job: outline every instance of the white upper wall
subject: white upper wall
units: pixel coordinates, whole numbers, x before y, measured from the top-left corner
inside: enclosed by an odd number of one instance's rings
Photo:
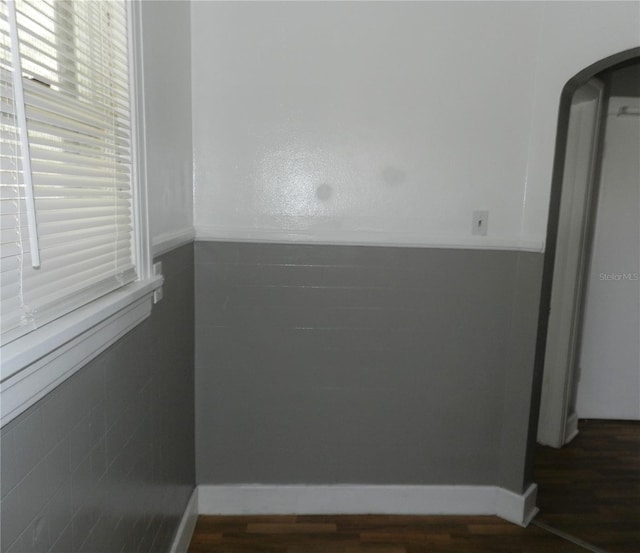
[[[147,171],[149,219],[152,242],[156,251],[178,243],[193,236],[193,203],[192,144],[190,3],[185,1],[143,0],[142,5],[142,32],[144,59],[144,86],[147,153]]]
[[[544,242],[558,107],[561,89],[571,76],[596,60],[638,45],[639,11],[638,3],[596,2],[195,2],[191,3],[195,225],[199,238],[283,240],[336,243],[404,244],[541,249]],[[489,210],[489,231],[486,237],[471,237],[472,210]]]

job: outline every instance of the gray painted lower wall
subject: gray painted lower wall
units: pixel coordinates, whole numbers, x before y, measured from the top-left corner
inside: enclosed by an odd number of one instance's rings
[[[195,253],[196,340],[196,471],[198,484],[258,483],[263,484],[367,484],[500,485],[521,494],[526,484],[525,460],[542,255],[524,252],[411,248],[197,242]]]
[[[62,553],[150,552],[157,553],[168,551],[183,512],[195,485],[194,445],[193,316],[193,245],[186,245],[161,257],[165,279],[163,300],[153,307],[152,316],[19,417],[4,427],[1,436],[1,550],[5,553],[57,552]]]

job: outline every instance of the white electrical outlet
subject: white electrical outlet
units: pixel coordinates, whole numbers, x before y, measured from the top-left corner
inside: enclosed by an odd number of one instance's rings
[[[485,210],[474,210],[472,220],[472,235],[486,236],[488,231],[488,227],[489,211]]]

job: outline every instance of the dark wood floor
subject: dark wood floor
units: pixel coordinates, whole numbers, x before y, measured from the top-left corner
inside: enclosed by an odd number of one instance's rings
[[[541,511],[536,519],[591,543],[610,553],[640,553],[640,422],[631,422],[586,420],[579,423],[579,434],[571,443],[561,449],[539,446],[537,452],[534,479],[538,484],[538,505]]]
[[[584,553],[583,549],[534,526],[524,529],[495,517],[407,516],[269,516],[237,517],[200,516],[188,553],[442,553]]]
[[[419,516],[200,516],[188,553],[545,553],[585,553],[585,549],[534,525],[522,528],[495,517]],[[569,447],[558,450],[540,447],[537,453],[536,481],[540,484],[539,503],[542,511],[538,519],[559,529],[595,544],[610,553],[640,553],[640,424],[599,422],[581,422],[580,434]]]

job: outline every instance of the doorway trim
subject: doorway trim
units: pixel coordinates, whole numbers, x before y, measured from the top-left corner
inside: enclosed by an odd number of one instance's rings
[[[557,126],[546,236],[546,244],[544,256],[535,352],[531,407],[529,421],[525,474],[525,482],[533,482],[533,471],[538,423],[540,411],[541,397],[551,299],[551,292],[555,266],[555,259],[560,217],[560,207],[569,129],[570,110],[574,93],[599,73],[619,64],[640,56],[640,46],[617,53],[598,61],[579,72],[566,83],[561,92]]]
[[[563,176],[553,276],[551,286],[550,313],[548,318],[537,436],[538,443],[560,448],[577,434],[577,416],[570,412],[581,341],[583,310],[586,288],[586,280],[592,248],[602,151],[604,124],[606,117],[606,86],[597,78],[593,78],[574,93],[570,110],[568,137]],[[580,103],[575,103],[576,95],[580,95]]]

